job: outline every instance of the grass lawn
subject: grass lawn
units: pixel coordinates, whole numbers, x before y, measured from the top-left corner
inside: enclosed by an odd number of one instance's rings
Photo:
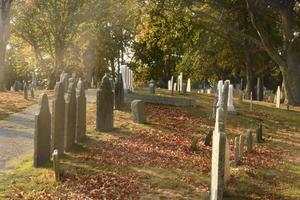
[[[66,154],[62,161],[62,183],[55,183],[53,173],[49,166],[44,168],[33,169],[31,156],[15,170],[4,172],[0,178],[0,198],[23,199],[112,199],[205,199],[209,187],[211,162],[211,148],[204,145],[203,138],[210,128],[214,127],[214,120],[210,119],[212,107],[213,97],[211,96],[192,93],[186,97],[196,98],[199,105],[195,107],[177,107],[147,104],[147,112],[149,121],[147,125],[132,124],[129,105],[121,111],[115,111],[115,130],[109,133],[95,133],[95,106],[88,110],[87,124],[88,130],[88,138],[85,143],[79,144],[74,152]],[[249,104],[238,105],[235,101],[238,114],[228,116],[226,128],[231,149],[233,151],[233,138],[240,134],[246,135],[247,129],[255,130],[257,123],[262,121],[265,143],[254,145],[254,152],[250,154],[244,153],[243,162],[237,167],[231,167],[231,178],[226,190],[225,199],[299,199],[300,192],[300,112],[294,110],[290,111],[274,109],[271,104],[255,102],[254,112],[249,112]],[[191,140],[194,136],[201,137],[197,151],[190,151]],[[166,90],[156,90],[163,95],[167,95]],[[231,150],[231,159],[233,154]]]
[[[51,91],[35,91],[35,98],[31,98],[30,94],[30,90],[28,93],[28,100],[26,100],[25,101],[23,92],[14,92],[9,91],[5,92],[0,92],[0,120],[5,118],[14,113],[20,112],[32,105],[37,103],[39,95],[43,92],[45,92],[49,95],[51,95],[54,93]]]

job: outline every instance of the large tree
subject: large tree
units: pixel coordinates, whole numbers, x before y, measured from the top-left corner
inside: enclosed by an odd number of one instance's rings
[[[5,88],[4,78],[5,68],[5,56],[6,52],[7,44],[9,33],[9,29],[10,13],[12,2],[14,0],[1,0],[0,3],[1,4],[0,7],[0,91],[3,91]]]

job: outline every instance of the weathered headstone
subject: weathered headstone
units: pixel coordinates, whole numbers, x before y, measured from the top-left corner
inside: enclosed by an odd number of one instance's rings
[[[263,141],[262,130],[262,125],[263,124],[259,123],[256,129],[256,142],[259,143]]]
[[[60,180],[60,167],[59,154],[58,150],[55,149],[52,155],[53,165],[53,169],[55,176],[56,183],[57,182],[61,181]]]
[[[218,83],[218,88],[217,86],[218,94],[218,99],[217,106],[218,108],[221,104],[222,96],[223,80],[220,80]]]
[[[99,131],[111,131],[113,128],[113,104],[114,106],[113,94],[111,84],[108,75],[106,74],[102,79],[97,91],[97,107],[96,126],[96,130]]]
[[[23,87],[24,99],[28,100],[28,86],[26,81],[25,80]]]
[[[280,105],[281,101],[280,103],[281,99],[281,90],[279,85],[277,90],[276,97],[276,108],[280,108]]]
[[[71,151],[75,144],[76,134],[76,112],[77,114],[76,107],[77,109],[76,102],[76,87],[75,82],[70,82],[68,91],[65,103],[65,146],[65,151]]]
[[[35,116],[35,120],[34,141],[34,159],[33,163],[34,167],[39,167],[44,165],[50,162],[51,152],[51,114],[49,109],[49,105],[48,98],[46,94],[41,94],[39,101],[39,107],[38,112]]]
[[[59,155],[63,155],[64,151],[64,143],[65,123],[65,110],[64,89],[64,84],[59,82],[57,82],[55,87],[54,98],[52,104],[52,116],[51,120],[52,124],[51,128],[52,142],[52,150],[57,149],[59,153]]]
[[[145,103],[141,100],[136,100],[132,101],[131,105],[132,117],[133,115],[133,120],[135,123],[139,123],[141,124],[146,123],[147,119],[146,121]]]
[[[235,137],[234,144],[234,161],[235,165],[238,165],[240,160],[239,154],[240,156],[239,149],[239,138],[237,137]]]
[[[191,79],[189,78],[187,82],[187,92],[191,92]]]
[[[150,94],[154,95],[155,93],[155,81],[152,79],[151,78],[149,85],[149,90]]]
[[[239,140],[239,158],[242,159],[243,158],[244,148],[245,143],[244,140],[244,136],[242,135],[240,135]]]
[[[205,146],[211,146],[212,143],[213,131],[212,129],[209,129],[208,133],[205,137],[205,141],[204,142]]]
[[[82,142],[86,137],[86,102],[85,90],[84,86],[80,80],[78,83],[78,92],[76,98],[76,107],[77,105],[76,112],[77,110],[76,119],[76,141],[78,142]]]
[[[223,195],[225,187],[225,160],[226,154],[225,156],[226,146],[226,135],[224,132],[224,112],[222,107],[219,107],[217,111],[215,129],[213,134],[212,155],[212,163],[211,176],[210,199],[213,200],[218,200],[223,199]]]
[[[174,86],[173,91],[177,91],[177,83],[174,83]]]
[[[228,93],[229,91],[228,98],[228,112],[231,113],[235,113],[235,109],[233,103],[233,85],[231,84],[229,85],[229,89]]]
[[[227,117],[228,109],[228,97],[229,89],[230,81],[228,80],[227,79],[224,83],[224,84],[222,88],[221,102],[220,107],[222,107],[224,112],[224,126],[226,126]]]
[[[247,133],[247,153],[251,153],[253,149],[253,138],[251,130],[248,130]]]
[[[123,85],[122,74],[119,74],[119,76],[115,84],[115,94],[114,92],[115,101],[114,99],[115,104],[115,108],[116,110],[120,110],[123,106],[124,108],[124,89]]]

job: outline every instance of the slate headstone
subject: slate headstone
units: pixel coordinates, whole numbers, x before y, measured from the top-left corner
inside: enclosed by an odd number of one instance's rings
[[[96,126],[96,130],[99,131],[111,131],[113,128],[113,112],[114,100],[111,83],[109,78],[107,74],[102,78],[102,80],[97,91],[97,107]]]
[[[132,110],[133,121],[136,123],[143,124],[147,122],[146,118],[145,105],[144,101],[140,100],[133,100],[131,104],[131,112]]]
[[[86,102],[87,102],[85,94],[85,90],[84,86],[81,81],[79,81],[78,86],[78,91],[76,99],[76,107],[77,105],[76,112],[77,110],[76,119],[76,141],[78,142],[82,142],[86,137]]]
[[[46,94],[41,94],[40,98],[39,99],[39,105],[38,112],[35,116],[35,120],[34,141],[34,159],[33,163],[34,167],[39,167],[44,165],[50,162],[51,152],[51,114],[49,109],[49,105],[48,98]]]
[[[75,82],[70,82],[68,91],[65,103],[65,146],[64,144],[65,150],[66,152],[71,151],[75,144],[76,134],[76,113],[77,115],[76,107],[77,109],[76,100],[76,87]]]
[[[23,87],[24,99],[28,100],[28,86],[26,82],[25,81]]]
[[[56,183],[57,182],[59,182],[61,178],[60,177],[60,167],[59,154],[58,150],[54,150],[53,154],[52,155],[53,165],[53,169],[55,176]]]
[[[51,120],[52,124],[51,128],[52,142],[52,150],[57,149],[59,154],[59,155],[63,155],[64,151],[64,143],[65,123],[65,109],[64,88],[64,84],[59,82],[57,82],[55,87],[54,98],[52,104],[52,116]]]
[[[118,78],[115,84],[115,96],[114,94],[115,100],[115,108],[116,110],[120,110],[123,106],[124,108],[124,89],[123,85],[122,74],[119,74]]]
[[[243,157],[245,143],[244,140],[244,136],[242,135],[240,135],[239,140],[239,158],[242,159]]]

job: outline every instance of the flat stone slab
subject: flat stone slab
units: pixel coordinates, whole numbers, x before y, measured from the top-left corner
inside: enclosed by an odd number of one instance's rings
[[[161,96],[147,95],[135,93],[127,93],[125,97],[131,101],[137,99],[141,100],[147,103],[162,104],[166,105],[181,106],[196,106],[197,104],[195,100],[194,99],[184,98],[173,97]]]

